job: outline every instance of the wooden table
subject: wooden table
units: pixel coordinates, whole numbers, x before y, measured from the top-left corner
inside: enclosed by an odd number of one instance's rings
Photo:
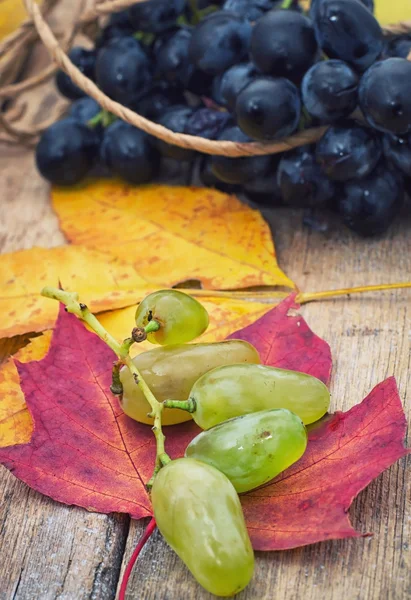
[[[100,515],[60,504],[32,491],[3,468],[1,474],[2,511],[1,526],[0,600],[108,600],[115,597],[119,579],[146,522],[133,522],[125,515]],[[302,598],[306,600],[400,600],[411,597],[411,479],[406,469],[409,458],[396,463],[355,499],[350,515],[355,526],[363,532],[375,532],[372,538],[326,542],[292,551],[259,554],[254,581],[238,598],[242,600],[296,600]],[[391,374],[395,374],[406,409],[410,416],[411,367],[410,362],[411,320],[411,294],[410,290],[371,294],[305,305],[301,312],[315,332],[330,342],[333,353],[332,408],[346,410],[361,400],[374,385]],[[302,227],[301,212],[281,209],[266,215],[273,229],[280,264],[302,290],[309,291],[411,279],[411,215],[402,219],[380,240],[361,240],[334,224],[323,234]],[[37,175],[31,151],[5,146],[0,149],[1,227],[0,250],[6,252],[37,245],[48,246],[62,244],[64,240],[50,206],[48,186]],[[212,597],[200,589],[177,557],[156,532],[141,555],[130,582],[128,597],[140,600],[205,600]],[[14,347],[3,342],[3,352]]]

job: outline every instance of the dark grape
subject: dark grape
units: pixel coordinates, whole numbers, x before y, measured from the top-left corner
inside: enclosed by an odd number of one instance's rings
[[[234,12],[244,17],[250,21],[256,21],[262,17],[267,12],[273,9],[274,5],[273,0],[225,0],[225,1],[222,7],[225,10]]]
[[[168,84],[167,82],[159,80],[154,82],[149,88],[147,92],[142,96],[132,108],[138,113],[150,120],[157,121],[164,113],[168,109],[177,104],[183,104],[185,101],[182,89]]]
[[[106,27],[114,26],[123,31],[128,31],[131,33],[135,32],[135,29],[132,24],[129,18],[128,9],[122,11],[116,12],[111,14],[107,25]]]
[[[95,74],[96,54],[94,50],[90,50],[80,47],[75,47],[70,50],[68,56],[73,63],[87,78],[94,80]],[[76,85],[64,71],[58,70],[56,77],[56,85],[61,94],[71,100],[75,100],[86,96],[86,93]]]
[[[92,98],[88,97],[84,97],[74,102],[70,107],[69,116],[82,123],[85,124],[98,114],[100,113],[101,109],[100,105]]]
[[[369,175],[362,179],[348,182],[344,185],[338,204],[339,211],[343,218],[344,222],[350,229],[363,236],[372,236],[384,233],[388,228],[400,210],[404,200],[403,178],[396,172],[381,164]]]
[[[128,16],[130,21],[136,30],[141,31],[155,33],[160,33],[172,28],[175,24],[177,19],[183,12],[186,6],[186,0],[151,0],[144,2],[140,2],[132,6],[128,10]]]
[[[296,130],[300,119],[301,105],[299,94],[294,84],[285,78],[277,78],[259,77],[247,85],[238,96],[235,108],[235,112],[238,125],[249,136],[257,140],[270,140],[288,136]]]
[[[187,91],[198,96],[202,96],[211,97],[211,88],[213,80],[213,76],[205,73],[199,69],[193,68],[188,77],[183,87]]]
[[[325,2],[329,0],[311,0],[310,4],[309,15],[312,19],[314,15],[314,11],[317,9],[320,2]],[[357,0],[360,2],[369,10],[374,13],[374,0]]]
[[[176,133],[184,133],[188,121],[193,114],[194,109],[183,105],[176,105],[167,110],[159,120],[159,124]],[[196,156],[196,152],[192,150],[169,144],[157,138],[154,143],[162,155],[180,161],[193,160]]]
[[[96,67],[96,81],[101,90],[113,99],[126,106],[133,106],[137,101],[148,89],[151,81],[150,64],[146,54],[137,40],[132,37],[111,39],[106,46],[98,52]]]
[[[345,181],[366,176],[374,169],[380,158],[382,151],[379,137],[371,130],[349,123],[345,125],[331,126],[317,144],[316,153],[317,162],[321,165],[322,170],[332,179],[338,181]]]
[[[172,34],[165,39],[159,40],[155,48],[156,66],[159,76],[174,84],[178,85],[191,92],[200,96],[208,94],[212,81],[212,76],[206,74],[195,67],[190,61],[188,55],[188,50],[192,35],[192,30],[186,27],[172,32]]]
[[[103,28],[96,40],[96,48],[100,48],[107,44],[109,40],[118,37],[124,37],[134,35],[135,29],[132,25],[128,17],[128,11],[124,10],[117,13],[113,13],[110,17],[108,24]]]
[[[209,15],[195,27],[189,47],[189,58],[199,69],[211,75],[215,75],[242,61],[248,52],[251,33],[251,26],[249,22],[237,14],[226,11],[218,11]]]
[[[266,155],[262,156],[250,156],[234,158],[223,156],[212,156],[212,171],[221,181],[232,184],[243,184],[257,177],[266,172],[270,164],[270,157]],[[229,126],[222,131],[218,137],[218,140],[232,141],[241,143],[250,142],[250,138],[241,131],[239,127],[235,126]]]
[[[383,149],[385,157],[397,168],[401,170],[407,177],[411,177],[411,134],[404,136],[395,136],[386,134],[383,138]]]
[[[112,172],[125,180],[134,184],[142,184],[151,181],[158,171],[160,162],[160,157],[158,152],[153,146],[148,135],[144,132],[123,121],[118,120],[106,129],[100,151],[100,155],[103,162]]]
[[[208,155],[204,155],[200,160],[199,171],[199,177],[204,186],[217,189],[223,192],[229,194],[233,194],[241,192],[241,186],[225,183],[215,176],[212,170],[212,157]]]
[[[210,6],[219,6],[223,4],[225,0],[197,0],[197,9],[202,10],[209,7]]]
[[[379,62],[369,68],[360,81],[359,90],[359,101],[360,107],[368,123],[373,127],[385,133],[404,134],[411,132],[411,62],[401,58],[390,58]]]
[[[285,153],[281,159],[278,167],[277,176],[277,180],[284,202],[290,206],[303,207],[313,207],[326,204],[333,196],[335,192],[335,186],[322,171],[315,159],[314,149],[309,146],[304,146]]]
[[[227,107],[230,111],[234,111],[237,98],[242,89],[256,77],[258,73],[254,65],[248,62],[249,63],[242,63],[233,66],[223,73],[214,78],[212,89],[212,96],[215,101],[222,106]]]
[[[411,36],[400,36],[394,38],[388,42],[387,46],[386,51],[387,56],[392,57],[407,58],[411,50]]]
[[[374,0],[358,0],[372,12],[374,12]]]
[[[216,139],[219,134],[228,124],[232,119],[228,113],[207,108],[201,108],[194,111],[188,119],[185,126],[184,133],[191,135],[203,137],[209,139]]]
[[[69,116],[69,118],[56,122],[43,133],[36,148],[36,162],[38,170],[44,178],[57,185],[73,185],[85,177],[97,159],[99,136],[85,125]]]
[[[269,207],[282,205],[283,203],[281,192],[277,179],[277,169],[281,156],[279,153],[274,155],[270,156],[270,162],[266,171],[250,181],[245,182],[243,186],[244,192],[250,200],[259,205]]]
[[[307,70],[315,61],[318,48],[313,28],[309,19],[295,11],[283,10],[269,12],[256,23],[251,38],[251,57],[253,62],[259,70],[266,74],[286,77],[294,81],[299,81]]]
[[[347,62],[357,70],[364,71],[379,57],[383,49],[383,34],[378,22],[369,10],[357,0],[319,0],[313,12],[313,19],[317,40],[326,55],[331,58],[337,58]]]
[[[181,85],[185,84],[191,72],[194,68],[190,62],[188,56],[188,50],[192,35],[192,31],[187,28],[180,28],[165,39],[161,37],[157,42],[157,46],[155,46],[155,53],[156,69],[159,75],[168,81],[173,83],[177,83]]]
[[[327,60],[316,64],[309,69],[305,75],[302,82],[302,97],[304,105],[310,115],[318,120],[322,123],[331,123],[350,115],[352,111],[356,108],[358,96],[358,86],[359,78],[349,65],[339,60]]]

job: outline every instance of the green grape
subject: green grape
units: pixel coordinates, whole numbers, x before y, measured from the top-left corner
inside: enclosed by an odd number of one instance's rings
[[[157,526],[167,542],[183,561],[196,579],[207,591],[218,596],[232,596],[244,589],[252,578],[254,567],[254,557],[238,495],[227,477],[212,466],[191,458],[181,458],[167,464],[157,475],[154,481],[151,497]]]
[[[163,345],[186,343],[194,339],[200,335],[207,329],[209,322],[208,314],[204,307],[197,300],[185,293],[174,290],[161,290],[148,295],[138,306],[135,317],[136,326],[143,328],[147,326],[150,321],[154,320],[160,324],[160,328],[156,331],[147,334],[147,338],[151,343]]]
[[[259,354],[252,345],[242,340],[229,340],[216,343],[191,344],[160,347],[136,356],[133,361],[158,401],[162,401],[171,397],[176,399],[187,400],[191,389],[197,379],[210,370],[219,366],[236,363],[260,363]],[[123,392],[121,403],[125,414],[139,422],[152,424],[153,420],[146,416],[151,409],[147,401],[132,377],[129,369],[124,366],[120,372],[120,379],[123,386]],[[165,408],[162,414],[162,425],[169,425],[183,422],[191,419],[192,415],[184,411],[169,409]]]
[[[186,450],[185,456],[197,459],[213,466],[225,474],[234,486],[238,493],[247,492],[268,482],[301,458],[306,448],[307,442],[307,435],[305,427],[300,418],[293,413],[286,409],[271,409],[245,415],[231,419],[202,432],[191,441]]]
[[[318,420],[327,412],[330,401],[330,395],[328,389],[320,380],[307,374],[261,365],[232,365],[215,368],[198,379],[190,392],[190,399],[195,401],[196,407],[193,417],[196,423],[203,429],[208,429],[224,421],[241,415],[272,408],[286,408],[300,417],[305,424],[309,424]]]

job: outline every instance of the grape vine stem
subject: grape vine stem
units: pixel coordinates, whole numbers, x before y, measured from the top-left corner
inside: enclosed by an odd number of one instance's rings
[[[152,428],[156,441],[156,460],[154,474],[147,486],[151,487],[154,477],[161,467],[168,463],[171,460],[165,450],[165,437],[162,430],[162,416],[163,404],[158,402],[137,368],[134,364],[129,354],[132,341],[129,337],[121,344],[104,328],[95,316],[86,305],[79,302],[79,295],[75,292],[69,292],[59,289],[51,287],[46,287],[41,290],[41,295],[48,298],[56,300],[65,305],[65,310],[70,313],[75,315],[89,326],[99,338],[107,344],[117,356],[120,362],[126,366],[130,371],[136,384],[144,395],[151,408],[150,416],[154,419],[154,424]]]
[[[363,286],[316,292],[300,292],[296,297],[296,302],[300,304],[304,304],[309,302],[321,300],[329,298],[334,298],[340,296],[377,291],[385,291],[397,289],[404,289],[411,288],[411,282],[403,282],[399,283],[385,284]]]

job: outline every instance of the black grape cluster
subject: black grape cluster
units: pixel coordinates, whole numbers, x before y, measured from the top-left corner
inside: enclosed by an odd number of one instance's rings
[[[207,156],[156,139],[103,111],[94,100],[86,96],[63,71],[57,74],[56,85],[62,94],[74,101],[67,117],[51,126],[42,136],[35,153],[40,174],[57,185],[72,185],[84,178],[97,163],[109,172],[137,185],[156,179],[162,158],[196,163],[202,184],[230,192],[243,193],[259,205],[331,209],[339,213],[347,226],[364,237],[383,233],[400,211],[406,192],[411,190],[411,63],[406,59],[411,49],[411,36],[385,38],[373,14],[373,0],[313,0],[308,14],[304,14],[297,0],[149,0],[112,15],[92,50],[76,47],[69,52],[72,62],[110,98],[173,131],[215,140],[272,142],[313,126],[329,126],[319,143],[272,155],[239,157]]]

